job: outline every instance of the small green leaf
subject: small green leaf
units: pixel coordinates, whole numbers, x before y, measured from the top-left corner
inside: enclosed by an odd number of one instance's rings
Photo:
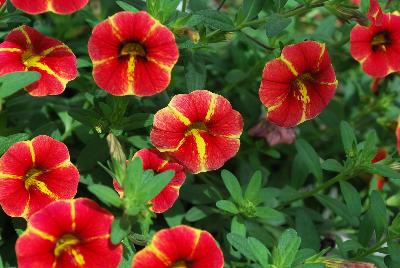
[[[93,193],[95,195],[104,203],[109,206],[112,206],[119,207],[122,205],[122,201],[116,191],[106,186],[98,184],[96,184],[88,186],[89,191]]]
[[[41,75],[37,72],[14,72],[12,73],[11,73],[0,76],[0,98],[4,98],[9,96],[13,94],[23,88],[28,86],[34,82],[40,79]]]
[[[353,129],[349,123],[343,120],[340,124],[340,129],[341,137],[345,152],[346,152],[347,156],[354,157],[357,141]]]
[[[383,199],[379,193],[380,192],[374,191],[371,194],[370,199],[371,205],[370,203],[370,208],[369,212],[371,213],[371,219],[375,229],[376,237],[377,241],[379,240],[387,229],[388,228],[387,219],[387,213],[385,204]]]
[[[349,183],[345,181],[341,181],[340,183],[340,187],[347,206],[349,210],[353,216],[358,217],[361,215],[362,209],[361,200],[359,192]]]
[[[324,161],[321,166],[324,170],[336,172],[341,172],[343,169],[344,168],[337,160],[333,159],[328,159]]]
[[[141,158],[137,157],[136,157],[131,161],[129,162],[127,167],[126,174],[125,178],[123,182],[123,187],[126,198],[131,199],[136,199],[137,197],[137,191],[138,193],[142,184],[143,176],[143,166]]]
[[[140,196],[140,199],[145,201],[146,202],[150,200],[160,193],[168,184],[174,176],[176,171],[172,170],[167,170],[167,171],[160,173],[153,177],[154,176],[149,176],[149,178],[142,182],[142,184],[140,188],[140,192],[138,194],[138,199]]]
[[[139,10],[133,6],[125,2],[121,1],[116,1],[117,5],[121,7],[123,10],[133,12],[138,12]]]
[[[261,171],[256,171],[250,179],[250,180],[245,191],[244,198],[254,203],[257,203],[259,199],[259,193],[261,189],[262,185],[262,175]]]
[[[354,217],[350,211],[344,204],[339,201],[327,196],[321,195],[317,195],[316,197],[321,204],[330,209],[336,214],[341,217],[349,223],[354,226],[358,225],[358,221],[357,217]]]
[[[14,144],[21,141],[28,140],[30,136],[28,134],[24,133],[17,133],[19,134],[15,134],[5,137],[0,137],[0,156],[6,152],[9,148],[10,147]]]
[[[288,27],[292,21],[292,19],[290,18],[286,18],[282,16],[279,14],[271,14],[273,15],[269,16],[267,21],[266,28],[266,35],[270,38],[274,37],[278,35]]]
[[[256,18],[262,9],[265,3],[265,0],[244,0],[243,4],[239,11],[237,15],[236,22],[239,26],[242,23],[253,19]]]
[[[232,246],[239,251],[242,255],[251,260],[257,261],[254,255],[253,254],[252,250],[248,244],[248,240],[245,237],[235,233],[230,233],[228,234],[227,235],[227,239]]]
[[[259,264],[263,267],[267,267],[268,265],[268,261],[270,253],[268,249],[257,239],[252,237],[247,238],[248,246],[250,250],[257,260]]]
[[[257,207],[256,210],[255,216],[266,221],[271,222],[276,222],[280,223],[284,222],[285,216],[284,214],[272,208],[266,207]]]
[[[189,91],[197,89],[201,89],[205,87],[206,79],[207,76],[205,63],[203,59],[199,54],[188,51],[188,52],[185,53],[184,60],[184,65],[186,82],[186,86]]]
[[[292,229],[287,229],[280,238],[278,242],[278,246],[274,249],[272,254],[273,258],[273,263],[276,267],[283,268],[290,268],[295,259],[297,253],[301,243],[301,238],[298,236],[296,231]]]
[[[376,163],[368,166],[367,167],[367,171],[370,173],[374,174],[378,174],[391,179],[396,179],[396,180],[400,179],[400,173],[383,164]]]
[[[226,14],[222,12],[220,12],[216,10],[200,10],[195,13],[194,17],[200,17],[205,25],[206,25],[214,29],[218,29],[224,31],[234,31],[235,27],[233,22],[230,17]]]
[[[131,225],[129,220],[127,217],[117,218],[115,218],[112,224],[110,239],[111,237],[111,242],[115,245],[119,244],[130,232],[131,230]]]
[[[321,167],[318,154],[315,151],[311,145],[306,141],[302,139],[298,139],[295,144],[297,150],[299,155],[302,159],[307,167],[312,173],[318,181],[321,181],[323,176]]]
[[[222,179],[233,200],[239,204],[243,202],[243,196],[241,187],[238,180],[237,179],[230,171],[226,170],[222,170],[221,175]]]
[[[220,209],[233,214],[238,214],[239,212],[235,204],[232,202],[228,200],[221,200],[216,203],[216,206]]]

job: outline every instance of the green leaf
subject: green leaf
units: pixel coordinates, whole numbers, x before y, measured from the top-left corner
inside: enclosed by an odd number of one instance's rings
[[[226,14],[222,12],[220,12],[216,10],[202,10],[195,12],[194,18],[195,17],[200,17],[204,24],[214,29],[218,29],[224,31],[234,31],[235,27],[233,22],[230,17]]]
[[[286,18],[278,14],[271,14],[273,15],[269,16],[267,21],[266,28],[266,35],[270,38],[274,37],[278,35],[288,27],[292,21],[292,19],[290,18]]]
[[[374,230],[371,213],[368,211],[362,219],[360,223],[358,236],[358,240],[363,246],[367,247],[368,245]]]
[[[302,155],[298,153],[297,153],[294,158],[293,163],[292,161],[291,176],[291,185],[296,189],[300,188],[306,181],[309,174],[311,173],[309,169],[305,163],[306,159],[303,159]]]
[[[301,238],[301,244],[302,248],[308,248],[316,250],[318,250],[320,246],[320,238],[317,229],[310,216],[305,209],[299,208],[296,213],[295,224],[296,222],[296,229],[298,233]]]
[[[131,161],[129,162],[127,167],[126,174],[125,178],[123,182],[123,187],[125,195],[127,199],[136,199],[137,197],[137,193],[141,190],[140,188],[142,184],[143,176],[143,166],[141,158],[137,157],[136,157]]]
[[[18,142],[28,140],[30,136],[30,135],[23,133],[17,133],[19,134],[15,134],[5,137],[0,137],[0,156],[6,152],[12,145]]]
[[[400,235],[400,214],[397,214],[397,215],[393,220],[389,228],[391,233],[393,233],[397,235]]]
[[[239,204],[243,202],[243,195],[241,187],[238,180],[237,179],[230,171],[226,170],[222,170],[221,175],[222,178],[224,183],[232,198],[235,202]]]
[[[115,218],[112,224],[110,239],[111,237],[111,242],[115,245],[119,244],[130,232],[131,230],[131,225],[129,220],[127,217],[117,218]]]
[[[213,212],[211,208],[206,206],[196,206],[198,207],[193,207],[187,211],[185,215],[185,219],[190,222],[195,222],[205,218],[212,214]]]
[[[116,1],[117,5],[121,7],[123,10],[133,12],[138,12],[139,10],[133,6],[125,2],[121,1]]]
[[[96,184],[88,186],[89,191],[93,193],[95,195],[104,203],[109,206],[121,207],[122,203],[122,201],[116,191],[106,186],[98,184]]]
[[[255,216],[266,221],[271,222],[276,222],[280,223],[284,222],[285,218],[285,215],[282,213],[272,208],[266,207],[257,207],[256,210]]]
[[[239,25],[244,22],[254,19],[259,14],[263,7],[265,2],[265,0],[244,0],[243,4],[239,11],[236,19],[236,23]]]
[[[311,145],[306,141],[302,139],[298,139],[295,144],[297,150],[300,158],[304,161],[305,166],[308,168],[318,181],[322,181],[322,176],[323,176],[321,167],[318,154],[315,151]]]
[[[259,193],[261,189],[262,185],[262,175],[261,171],[256,171],[250,179],[245,191],[244,198],[254,203],[257,203],[259,200]]]
[[[172,179],[175,175],[175,171],[173,170],[168,170],[166,171],[161,173],[156,175],[157,176],[150,176],[149,178],[142,182],[138,196],[143,200],[146,202],[150,200],[160,193],[167,185]]]
[[[272,254],[273,258],[273,263],[276,267],[283,268],[290,268],[295,259],[297,253],[301,243],[301,238],[298,236],[296,231],[292,229],[287,229],[282,235],[279,240],[277,247],[275,247]]]
[[[236,216],[235,215],[232,219],[231,224],[231,233],[235,233],[244,236],[246,235],[246,226],[244,220],[241,219],[243,218]]]
[[[344,168],[337,160],[333,159],[328,159],[324,161],[321,166],[324,170],[336,172],[341,172],[343,169]]]
[[[355,227],[358,223],[358,219],[352,215],[352,214],[348,208],[344,204],[339,201],[327,196],[321,195],[317,195],[316,197],[321,204],[330,209],[336,214],[341,217],[349,223]]]
[[[400,173],[383,164],[375,163],[376,164],[371,164],[367,166],[367,171],[370,173],[374,174],[378,174],[391,179],[396,179],[396,180],[400,179]]]
[[[362,211],[362,207],[360,195],[358,191],[349,183],[345,181],[341,181],[340,184],[341,191],[345,200],[346,205],[353,216],[358,217],[360,216]]]
[[[371,204],[370,205],[369,213],[371,213],[371,219],[374,226],[375,231],[376,235],[376,240],[378,241],[382,236],[384,234],[388,227],[387,218],[387,213],[385,203],[379,192],[375,191],[374,190],[371,194],[370,199]]]
[[[199,54],[188,51],[188,52],[185,53],[184,62],[185,66],[184,67],[185,72],[186,86],[189,91],[199,89],[205,88],[206,78],[207,76],[205,63],[203,59]]]
[[[377,135],[375,131],[370,131],[367,136],[365,141],[363,144],[363,148],[361,152],[360,157],[365,163],[370,163],[371,161],[374,157],[377,151],[376,145],[378,141],[378,139]]]
[[[340,124],[340,129],[341,137],[345,152],[346,152],[347,156],[352,157],[356,154],[356,147],[357,141],[352,127],[348,122],[344,121],[343,120]]]
[[[277,10],[279,11],[285,6],[288,1],[289,0],[274,0],[274,3]]]
[[[239,212],[239,211],[234,203],[228,200],[221,200],[216,203],[216,206],[220,209],[233,214],[238,214]]]
[[[253,254],[252,250],[248,244],[248,240],[245,237],[235,233],[229,233],[228,235],[227,233],[227,238],[228,242],[244,256],[249,259],[252,260],[256,261],[256,257]]]
[[[37,72],[15,72],[11,73],[0,76],[0,99],[3,98],[7,97],[13,94],[21,89],[26,87],[33,83],[34,82],[40,79],[41,75]]]
[[[247,238],[248,246],[250,250],[257,260],[259,264],[263,267],[267,267],[268,265],[268,261],[270,253],[268,249],[257,239],[252,237]]]

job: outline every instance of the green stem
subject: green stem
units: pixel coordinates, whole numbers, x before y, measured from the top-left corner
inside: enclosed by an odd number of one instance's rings
[[[310,191],[302,193],[282,203],[278,206],[278,209],[282,208],[291,204],[291,203],[309,198],[330,187],[338,182],[347,180],[354,177],[358,174],[363,170],[360,166],[359,168],[352,169],[351,171],[344,171],[320,185]]]
[[[361,254],[356,256],[355,258],[356,260],[360,260],[365,257],[370,255],[378,251],[384,244],[393,240],[400,239],[400,236],[396,236],[391,238],[388,236],[386,236],[386,237],[373,246],[371,247],[367,250]]]
[[[222,0],[220,4],[217,9],[218,10],[220,10],[223,6],[225,4],[226,0]]]
[[[182,12],[185,13],[186,11],[187,4],[187,0],[183,0],[182,3]]]

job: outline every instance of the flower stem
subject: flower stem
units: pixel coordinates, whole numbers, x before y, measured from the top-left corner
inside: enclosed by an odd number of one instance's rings
[[[182,3],[182,12],[185,13],[186,11],[187,4],[187,0],[183,0]]]
[[[218,10],[220,10],[223,6],[225,4],[226,0],[222,0],[220,4],[217,9]]]

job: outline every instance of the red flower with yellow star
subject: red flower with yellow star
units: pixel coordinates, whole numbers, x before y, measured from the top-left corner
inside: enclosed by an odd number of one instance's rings
[[[16,143],[9,148],[0,159],[0,204],[6,214],[13,217],[21,217],[28,218],[34,213],[54,201],[60,199],[69,199],[74,197],[77,191],[79,180],[79,174],[77,169],[70,161],[69,153],[67,148],[63,143],[46,136],[39,136],[30,141],[25,141]]]
[[[57,40],[46,36],[40,33],[34,29],[28,26],[21,26],[11,31],[6,38],[4,42],[0,44],[0,75],[20,71],[35,71],[41,74],[41,79],[25,88],[31,96],[36,96],[57,95],[62,93],[65,89],[68,82],[76,78],[77,74],[77,61],[75,56],[68,46]]]
[[[67,0],[69,1],[61,0],[10,0],[13,5],[17,8],[29,14],[39,14],[47,12],[51,12],[64,15],[73,13],[83,8],[88,4],[89,0]]]
[[[350,34],[350,53],[354,59],[361,63],[363,71],[369,75],[375,77],[385,77],[391,73],[400,71],[400,16],[393,14],[383,13],[378,1],[376,0],[370,0],[370,7],[368,13],[368,17],[372,25],[368,26],[355,25]]]
[[[239,149],[240,143],[239,139],[243,129],[243,122],[241,114],[233,109],[228,100],[221,96],[206,90],[197,90],[187,94],[181,94],[174,96],[166,108],[162,109],[155,114],[153,126],[150,136],[152,144],[160,151],[166,153],[193,173],[203,172],[217,169],[223,166],[226,161],[235,156]]]
[[[149,202],[153,206],[151,206],[150,210],[156,213],[162,213],[166,211],[171,208],[177,199],[179,195],[179,190],[185,180],[186,176],[184,169],[181,165],[177,163],[171,162],[165,154],[161,153],[155,149],[144,149],[137,151],[133,158],[138,157],[142,160],[144,170],[152,170],[156,173],[160,173],[164,172],[168,170],[174,170],[175,174],[173,178],[163,190]],[[123,195],[123,190],[116,180],[114,180],[113,185],[116,191],[119,193],[122,198]]]
[[[113,245],[110,240],[110,234],[113,218],[112,214],[99,206],[92,200],[84,198],[80,198],[75,200],[61,200],[52,203],[33,215],[29,220],[27,229],[18,239],[16,245],[16,254],[19,268],[46,267],[71,268],[72,267],[93,267],[116,268],[121,260],[122,254],[122,245]]]
[[[155,234],[150,244],[134,256],[132,263],[132,268],[184,268],[191,267],[222,268],[224,265],[223,253],[210,233],[205,231],[189,227],[189,226],[183,225],[162,230]]]
[[[156,94],[166,89],[170,82],[171,76],[171,70],[177,61],[179,54],[174,35],[169,29],[153,18],[146,12],[119,12],[98,25],[94,29],[88,45],[89,54],[93,62],[93,77],[98,86],[113,95],[125,95],[148,96]]]
[[[268,109],[267,119],[279,126],[288,128],[293,127],[305,121],[318,116],[327,105],[334,95],[337,85],[336,76],[325,45],[314,41],[306,41],[284,47],[280,57],[268,62],[265,66],[263,73],[262,82],[259,91],[259,95],[262,102]]]

